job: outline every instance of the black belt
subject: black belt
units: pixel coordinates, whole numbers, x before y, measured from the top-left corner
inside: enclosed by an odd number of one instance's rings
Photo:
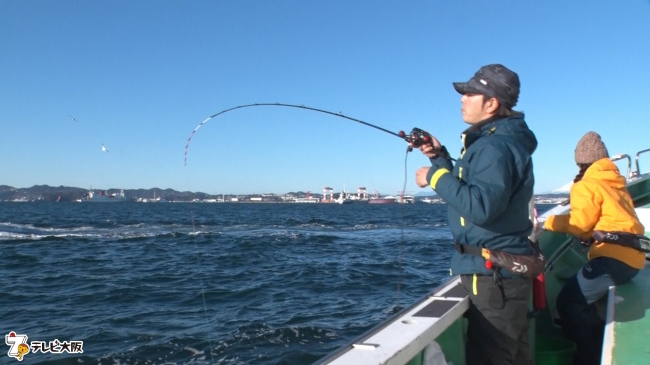
[[[470,254],[482,257],[482,249],[481,247],[465,244],[463,244],[457,241],[455,241],[454,245],[457,252],[461,254]]]

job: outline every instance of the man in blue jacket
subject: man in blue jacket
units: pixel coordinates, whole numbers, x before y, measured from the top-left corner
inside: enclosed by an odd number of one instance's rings
[[[470,308],[466,314],[468,320],[467,339],[467,364],[533,364],[528,335],[528,303],[532,288],[532,280],[492,265],[480,254],[482,249],[520,255],[533,255],[533,250],[528,238],[533,227],[529,217],[529,205],[533,194],[534,176],[531,156],[537,145],[535,136],[524,120],[523,113],[512,110],[518,101],[520,86],[518,74],[499,64],[483,66],[468,82],[453,83],[454,88],[461,96],[463,121],[471,126],[461,134],[463,145],[460,157],[453,163],[446,149],[433,135],[427,143],[418,146],[422,153],[430,159],[431,167],[421,167],[416,173],[416,183],[421,187],[430,187],[447,203],[449,224],[454,238],[456,251],[451,260],[451,275],[459,274],[471,301]]]

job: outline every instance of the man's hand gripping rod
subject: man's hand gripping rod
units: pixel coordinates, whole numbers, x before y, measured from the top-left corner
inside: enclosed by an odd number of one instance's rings
[[[422,145],[427,143],[431,143],[432,139],[429,133],[421,129],[417,128],[413,128],[413,129],[409,135],[406,135],[404,131],[401,131],[397,134],[411,145],[408,147],[408,152],[412,152],[412,147],[418,147]]]
[[[402,138],[410,144],[406,152],[411,152],[413,147],[419,147],[425,144],[430,144],[433,148],[436,154],[452,161],[456,161],[451,158],[448,152],[444,146],[438,147],[434,146],[432,142],[432,138],[429,133],[421,129],[417,128],[413,128],[410,134],[406,135],[404,131],[399,131],[398,136]]]

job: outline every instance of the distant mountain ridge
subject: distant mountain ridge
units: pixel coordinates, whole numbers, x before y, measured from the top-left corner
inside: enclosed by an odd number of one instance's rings
[[[296,197],[306,197],[308,192],[299,191],[282,194],[209,194],[201,192],[178,191],[171,189],[152,188],[150,189],[124,189],[127,200],[134,201],[141,199],[150,199],[154,197],[173,202],[184,202],[200,200],[226,198],[226,201],[236,197],[246,200],[255,197],[266,196],[265,201],[273,201],[281,195],[290,195]],[[72,202],[78,200],[87,193],[89,189],[61,186],[56,187],[45,185],[35,185],[29,188],[17,188],[5,185],[0,185],[0,201],[51,201]],[[553,202],[568,198],[568,189],[565,193],[557,189],[557,193],[540,194],[535,195],[536,201],[546,201]],[[418,192],[414,197],[421,198],[436,198],[436,194],[432,192]],[[119,193],[122,189],[92,189],[96,191],[103,190],[108,194]],[[323,198],[323,194],[311,193],[310,197]]]
[[[52,201],[71,202],[81,198],[87,193],[89,189],[62,186],[54,187],[46,185],[35,185],[29,188],[17,188],[5,185],[0,185],[0,201]],[[262,196],[262,194],[209,194],[201,192],[178,191],[171,189],[152,188],[150,189],[118,189],[112,188],[108,189],[91,189],[94,191],[104,190],[107,194],[118,193],[123,190],[128,201],[137,201],[140,199],[151,199],[155,197],[164,200],[172,202],[186,202],[198,200],[217,199],[223,197],[227,198],[240,197],[247,197]],[[298,197],[306,197],[308,193],[300,191],[296,192],[290,192],[286,194]],[[322,197],[322,194],[310,194],[314,197]],[[265,195],[280,196],[276,194],[263,194]]]
[[[83,196],[88,192],[88,189],[62,186],[57,187],[53,187],[46,185],[36,185],[29,188],[16,188],[5,185],[0,185],[0,201],[75,201]],[[195,199],[206,199],[213,196],[200,192],[181,192],[170,189],[151,188],[153,189],[123,189],[127,199],[135,201],[140,198],[147,199],[151,199],[155,196],[169,201],[191,201]],[[115,193],[119,193],[122,189],[112,189],[92,189],[96,191],[104,190],[108,194]]]

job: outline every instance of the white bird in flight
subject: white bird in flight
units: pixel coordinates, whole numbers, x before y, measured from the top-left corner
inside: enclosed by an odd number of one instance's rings
[[[109,152],[110,154],[110,151],[108,151],[103,143],[102,144],[102,151]]]
[[[73,116],[69,115],[70,116],[72,121],[74,122],[78,122],[78,120],[76,120]]]

